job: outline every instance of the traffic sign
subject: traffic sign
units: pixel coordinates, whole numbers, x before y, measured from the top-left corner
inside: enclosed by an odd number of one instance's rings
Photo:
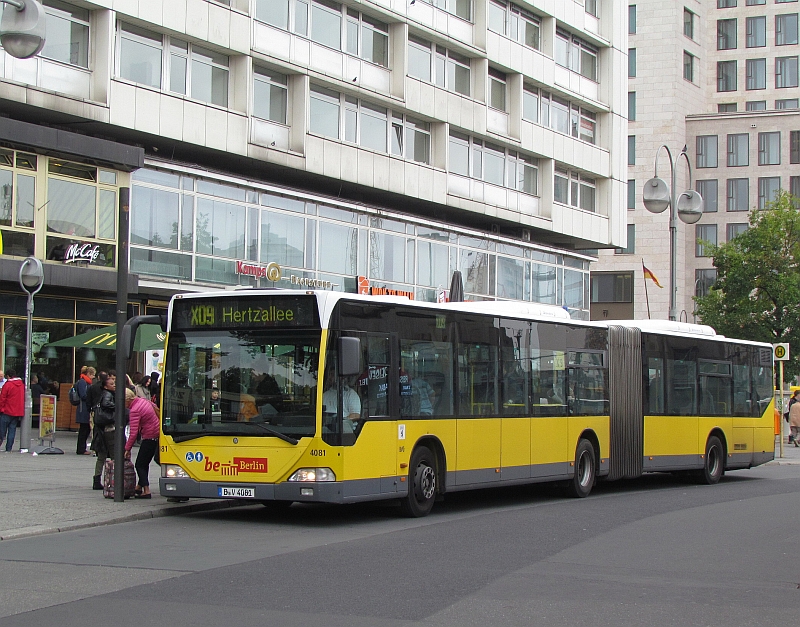
[[[778,343],[773,345],[773,353],[775,361],[785,361],[789,360],[789,343]]]

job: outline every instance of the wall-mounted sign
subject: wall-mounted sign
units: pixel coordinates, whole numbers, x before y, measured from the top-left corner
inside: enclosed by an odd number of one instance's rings
[[[374,295],[378,296],[379,295],[402,296],[412,300],[414,299],[414,292],[412,291],[398,290],[384,287],[372,286],[369,283],[369,279],[363,276],[357,276],[358,294]]]
[[[251,276],[258,278],[265,278],[271,282],[288,281],[292,284],[305,287],[325,289],[329,290],[338,285],[329,281],[296,276],[296,275],[283,276],[281,267],[277,263],[273,262],[266,265],[254,264],[237,260],[235,267],[235,274]]]
[[[78,262],[91,263],[95,261],[100,254],[100,245],[87,242],[69,244],[64,255],[63,263],[73,263]]]

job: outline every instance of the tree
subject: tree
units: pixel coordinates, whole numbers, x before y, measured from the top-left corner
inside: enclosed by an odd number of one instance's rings
[[[786,372],[790,378],[800,373],[800,213],[797,208],[798,199],[782,190],[774,202],[769,203],[763,211],[754,210],[749,217],[750,228],[730,241],[719,246],[709,246],[717,272],[716,282],[706,296],[696,297],[697,312],[703,323],[714,327],[718,333],[731,337],[771,343],[790,342],[790,356],[796,356],[786,363]]]

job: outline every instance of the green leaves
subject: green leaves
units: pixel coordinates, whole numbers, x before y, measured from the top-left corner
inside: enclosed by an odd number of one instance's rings
[[[800,373],[800,213],[797,208],[798,199],[782,190],[774,202],[761,211],[754,210],[749,216],[750,228],[725,244],[711,248],[713,263],[717,270],[717,280],[707,296],[696,297],[698,316],[707,324],[726,336],[773,343],[789,341],[791,348],[790,355],[798,355],[786,364],[789,377]]]

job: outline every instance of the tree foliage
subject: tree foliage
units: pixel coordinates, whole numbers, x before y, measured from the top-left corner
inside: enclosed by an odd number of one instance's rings
[[[719,246],[711,246],[710,250],[717,273],[716,283],[706,296],[695,298],[698,316],[719,333],[731,337],[773,343],[790,342],[790,356],[794,356],[786,365],[789,378],[800,373],[800,213],[797,208],[798,199],[782,190],[774,202],[768,204],[765,210],[754,210],[749,217],[750,228],[730,241]]]

